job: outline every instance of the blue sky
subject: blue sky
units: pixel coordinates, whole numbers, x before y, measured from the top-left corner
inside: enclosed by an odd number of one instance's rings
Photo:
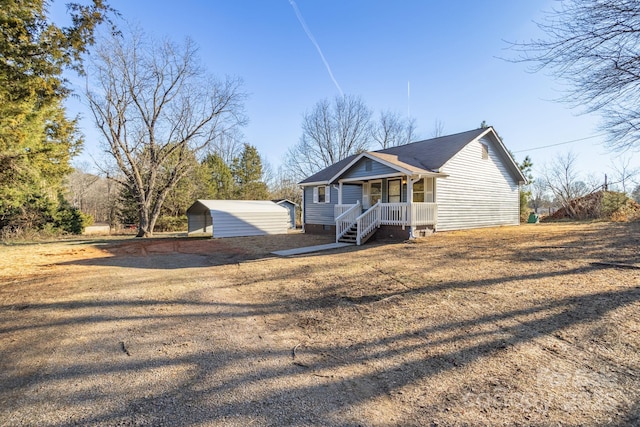
[[[528,153],[534,162],[534,172],[555,157],[571,150],[578,155],[578,167],[583,174],[593,173],[601,177],[610,170],[617,155],[606,150],[601,136],[545,149],[536,148],[598,135],[598,116],[585,116],[554,100],[561,95],[562,84],[543,73],[528,74],[526,65],[503,61],[500,57],[514,57],[506,41],[524,41],[540,35],[533,21],[541,19],[543,10],[549,10],[554,2],[550,0],[503,1],[351,0],[296,0],[295,4],[321,49],[333,75],[332,79],[321,57],[302,27],[290,0],[233,0],[183,1],[111,0],[110,4],[127,19],[138,24],[151,35],[180,41],[189,36],[200,46],[201,59],[209,71],[219,76],[234,75],[242,78],[249,97],[246,103],[250,124],[243,130],[247,142],[255,146],[276,170],[287,150],[300,139],[302,116],[321,99],[332,98],[340,93],[360,96],[375,113],[388,110],[415,117],[420,137],[432,137],[436,120],[442,122],[445,134],[477,128],[483,120],[494,126],[519,161]],[[72,101],[71,110],[81,112],[86,118],[81,124],[88,138],[82,162],[100,151],[89,115],[78,102]],[[634,156],[633,165],[640,167],[637,154],[627,152],[624,157]]]

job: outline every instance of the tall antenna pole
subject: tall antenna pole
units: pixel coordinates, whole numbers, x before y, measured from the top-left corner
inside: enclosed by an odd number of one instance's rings
[[[407,117],[410,121],[410,115],[411,117],[410,110],[410,81],[408,81],[407,86],[407,92],[408,100],[407,113],[408,117]]]

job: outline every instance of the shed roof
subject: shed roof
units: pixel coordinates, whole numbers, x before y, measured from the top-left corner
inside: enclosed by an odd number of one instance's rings
[[[271,201],[279,205],[287,203],[297,207],[298,206],[299,206],[298,204],[288,199],[276,199]]]
[[[191,212],[197,210],[201,210],[203,207],[211,211],[218,211],[231,213],[254,212],[268,212],[281,213],[287,209],[271,201],[255,200],[198,200],[186,211]]]

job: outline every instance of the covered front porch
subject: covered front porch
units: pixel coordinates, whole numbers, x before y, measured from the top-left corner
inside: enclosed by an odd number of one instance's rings
[[[338,182],[338,202],[334,208],[334,215],[336,227],[336,242],[349,242],[360,245],[366,242],[382,226],[398,227],[405,232],[408,237],[415,237],[417,230],[434,229],[437,225],[436,176],[390,176],[367,180],[342,180]],[[353,199],[360,193],[355,203],[342,203],[348,199]]]

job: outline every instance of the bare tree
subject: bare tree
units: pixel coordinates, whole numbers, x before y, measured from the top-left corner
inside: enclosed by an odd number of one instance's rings
[[[635,183],[635,179],[640,173],[640,168],[635,168],[630,166],[631,158],[629,157],[624,158],[620,156],[617,161],[612,163],[612,169],[614,170],[613,183],[611,184],[619,184],[623,193],[628,194],[628,191],[632,191],[632,187]]]
[[[244,135],[238,127],[235,127],[221,133],[212,141],[211,147],[207,150],[212,154],[218,154],[223,159],[226,164],[232,164],[234,159],[240,155],[243,149],[245,139]]]
[[[544,22],[537,24],[547,37],[524,43],[516,43],[512,45],[521,55],[518,60],[534,63],[533,71],[547,68],[558,78],[568,83],[569,88],[564,99],[575,107],[584,108],[584,112],[598,112],[603,116],[602,128],[608,135],[608,143],[611,148],[626,149],[638,146],[640,139],[640,111],[637,107],[637,99],[640,88],[640,3],[636,0],[566,0],[558,3],[558,7],[546,15]]]
[[[529,204],[532,209],[537,213],[543,208],[547,208],[551,207],[551,202],[548,191],[546,183],[542,180],[537,179],[533,181],[530,185],[531,193]]]
[[[636,202],[640,203],[640,185],[637,185],[634,189],[631,194],[631,196]]]
[[[594,188],[582,181],[576,168],[576,163],[577,157],[574,153],[570,152],[564,155],[560,155],[554,159],[550,166],[548,164],[543,173],[543,179],[547,189],[552,193],[554,197],[566,210],[570,217],[575,218],[577,214],[575,207],[571,202],[575,199],[583,196],[594,190]]]
[[[151,236],[163,203],[168,193],[191,168],[193,155],[208,148],[219,137],[244,122],[242,102],[245,96],[240,92],[241,83],[238,79],[215,80],[199,66],[196,47],[189,39],[181,46],[168,41],[158,43],[147,38],[137,30],[124,37],[114,36],[99,47],[92,61],[93,87],[86,93],[95,123],[102,135],[107,149],[124,178],[113,178],[129,189],[136,201],[139,216],[138,237]]]
[[[372,113],[360,98],[346,95],[337,97],[331,102],[326,99],[317,103],[311,112],[304,115],[302,126],[302,135],[298,143],[289,149],[287,156],[287,163],[297,178],[302,178],[312,174],[351,155],[367,150],[369,145],[371,130],[370,118]]]
[[[405,118],[396,113],[389,111],[380,113],[379,121],[372,126],[372,138],[379,144],[382,149],[407,144],[411,142],[415,137],[415,131],[416,127],[414,119]]]
[[[436,138],[444,135],[444,123],[440,120],[435,118],[433,131],[431,137]]]
[[[278,169],[270,186],[270,194],[272,199],[287,199],[299,204],[302,204],[302,192],[299,186],[297,185],[295,177],[292,176],[290,169],[281,165]]]

